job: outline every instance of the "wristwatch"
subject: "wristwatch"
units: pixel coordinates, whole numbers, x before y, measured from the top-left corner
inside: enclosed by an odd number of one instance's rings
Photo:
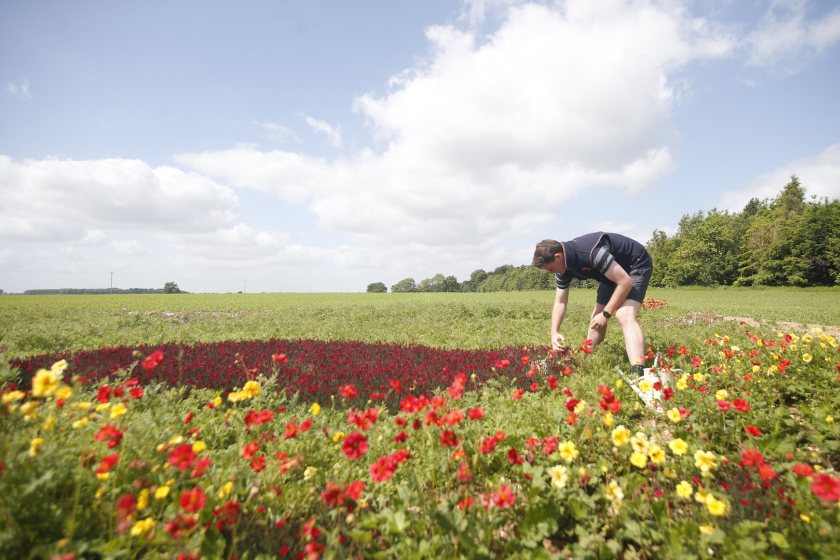
[[[612,315],[611,313],[606,310],[603,310],[602,314],[606,319],[610,319]]]

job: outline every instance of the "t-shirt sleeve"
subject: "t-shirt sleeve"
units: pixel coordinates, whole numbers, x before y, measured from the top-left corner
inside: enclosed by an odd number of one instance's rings
[[[558,273],[555,273],[555,284],[557,289],[565,289],[569,287],[571,283],[572,276],[567,274],[562,275]]]
[[[607,247],[605,242],[601,242],[596,249],[592,258],[592,267],[600,273],[605,275],[606,272],[615,260],[614,256],[610,252]]]

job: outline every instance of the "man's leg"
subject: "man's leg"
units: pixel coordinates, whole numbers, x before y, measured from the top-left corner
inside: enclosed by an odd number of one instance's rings
[[[588,331],[587,338],[593,342],[593,347],[597,346],[605,337],[606,331],[606,327],[602,330],[598,330],[590,328]],[[590,325],[592,319],[593,319],[604,310],[605,304],[596,303],[590,318]]]
[[[628,358],[632,367],[637,365],[641,366],[644,362],[644,336],[636,316],[642,303],[632,300],[627,299],[616,312],[616,317],[619,322],[623,332]]]

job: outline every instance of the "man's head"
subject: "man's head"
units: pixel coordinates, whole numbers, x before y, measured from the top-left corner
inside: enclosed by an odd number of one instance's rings
[[[563,247],[561,243],[555,240],[546,239],[537,244],[535,250],[532,264],[536,267],[549,270],[555,262],[557,254],[562,255],[563,251]]]

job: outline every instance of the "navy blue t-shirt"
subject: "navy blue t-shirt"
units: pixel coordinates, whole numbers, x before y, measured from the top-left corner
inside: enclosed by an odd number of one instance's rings
[[[562,242],[567,270],[564,274],[555,274],[555,282],[558,289],[567,289],[574,278],[582,280],[591,279],[612,284],[614,283],[604,275],[613,262],[617,262],[628,274],[634,270],[652,266],[652,261],[644,246],[635,240],[616,233],[595,232],[587,234],[566,242]]]

